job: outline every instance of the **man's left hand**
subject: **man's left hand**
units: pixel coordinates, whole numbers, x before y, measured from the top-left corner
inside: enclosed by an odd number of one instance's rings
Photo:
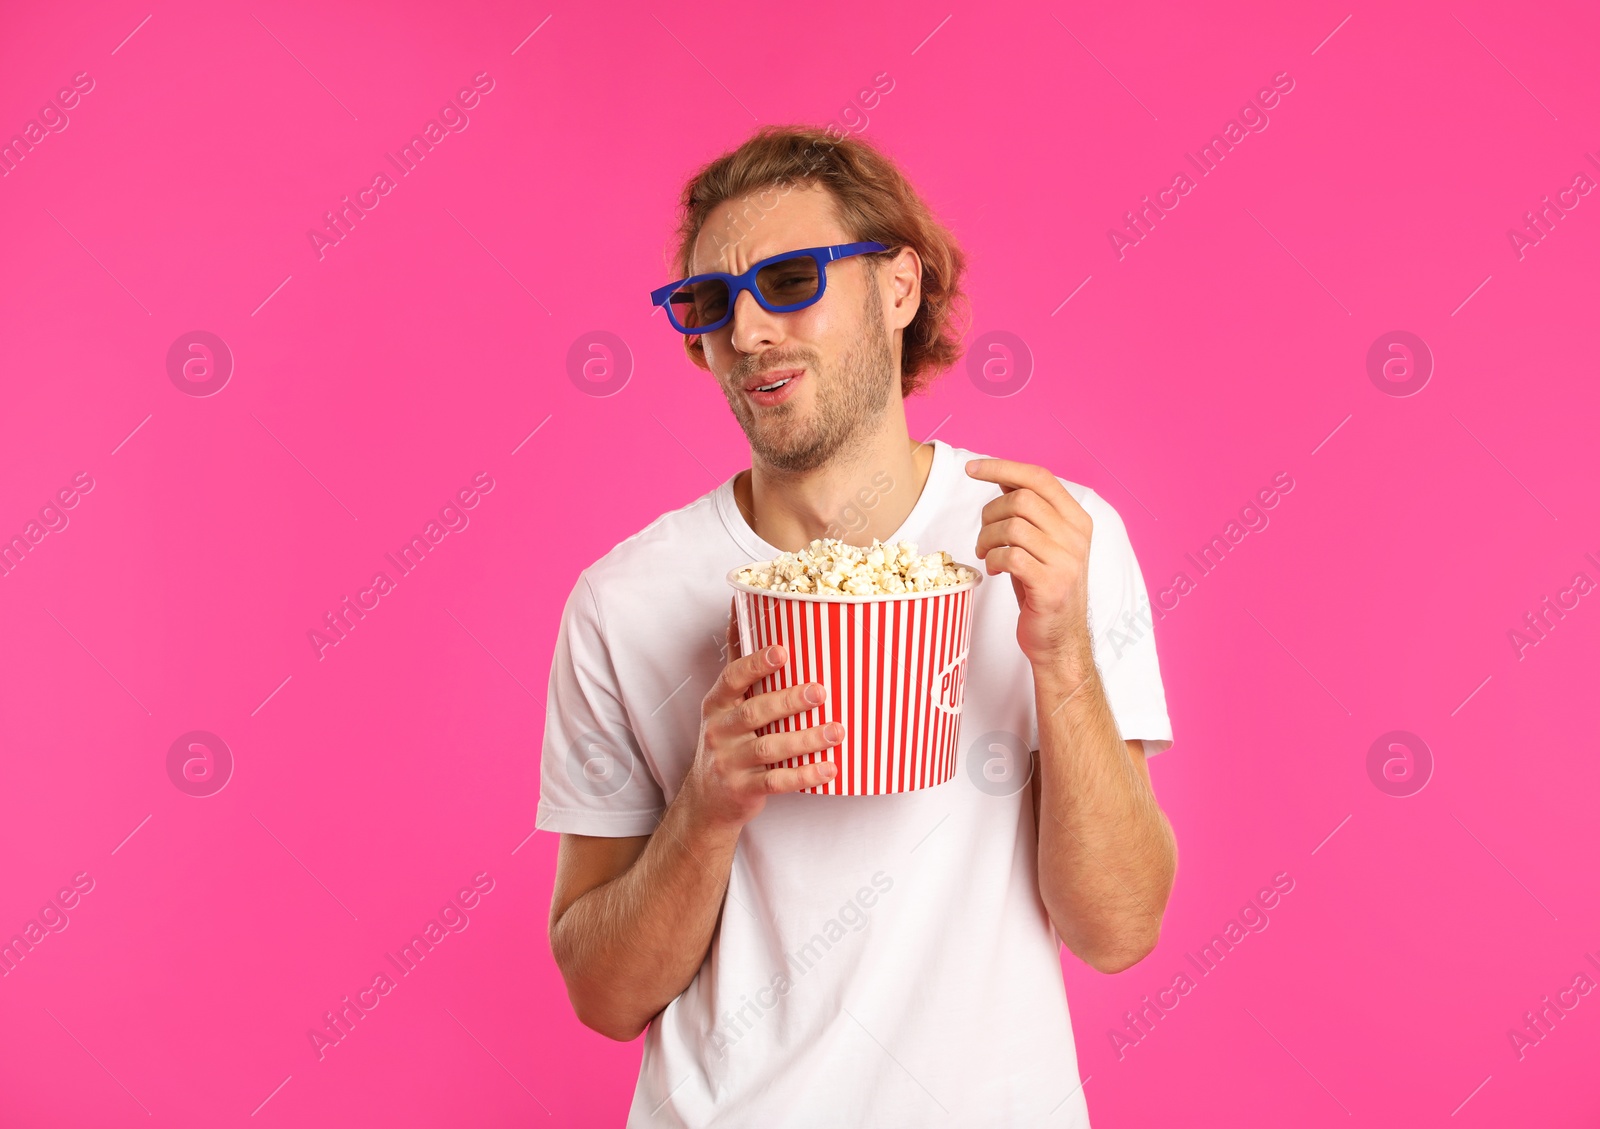
[[[982,509],[982,526],[974,549],[990,574],[1009,573],[1020,608],[1017,637],[1022,650],[1036,668],[1044,664],[1054,670],[1092,668],[1092,650],[1087,621],[1088,562],[1093,520],[1052,473],[1043,467],[1004,459],[971,459],[965,466],[969,476],[997,484],[1003,493]]]

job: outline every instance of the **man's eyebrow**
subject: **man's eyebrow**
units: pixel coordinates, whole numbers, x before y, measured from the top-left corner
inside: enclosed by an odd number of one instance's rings
[[[802,249],[801,247],[784,247],[780,249],[769,250],[761,254],[753,254],[748,257],[743,270],[748,270],[750,266],[768,259]],[[691,277],[702,274],[715,273],[739,274],[743,271],[730,264],[720,264],[699,270],[693,270],[685,277]]]

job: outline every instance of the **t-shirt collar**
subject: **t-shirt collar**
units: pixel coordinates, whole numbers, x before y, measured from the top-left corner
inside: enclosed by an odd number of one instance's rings
[[[942,496],[947,494],[947,480],[953,459],[952,448],[945,442],[936,438],[931,441],[934,447],[933,459],[927,479],[913,508],[899,528],[883,541],[890,542],[902,540],[918,542]],[[733,493],[735,474],[718,487],[714,494],[716,510],[729,534],[751,561],[764,561],[776,558],[781,551],[767,543],[754,532],[739,509]],[[935,551],[938,547],[931,548],[919,544],[918,549],[924,552]]]

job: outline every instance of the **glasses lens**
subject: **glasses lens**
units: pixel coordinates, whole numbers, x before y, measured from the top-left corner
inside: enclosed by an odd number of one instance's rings
[[[810,254],[772,264],[757,271],[756,284],[764,298],[773,306],[791,306],[813,299],[818,293],[819,275],[817,262]]]
[[[687,328],[713,324],[722,319],[728,311],[728,286],[724,280],[713,279],[690,283],[680,287],[672,293],[668,301],[672,312],[679,324]]]
[[[756,285],[768,305],[776,307],[796,307],[816,299],[821,285],[818,263],[812,256],[807,255],[768,265],[756,273]],[[716,324],[728,316],[730,291],[726,282],[718,278],[685,283],[671,294],[667,302],[678,324],[686,330]]]

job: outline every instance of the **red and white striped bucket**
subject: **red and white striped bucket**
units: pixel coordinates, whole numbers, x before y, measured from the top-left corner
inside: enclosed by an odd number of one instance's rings
[[[757,733],[788,732],[837,721],[845,726],[846,738],[833,749],[799,755],[777,763],[789,767],[831,759],[840,770],[831,781],[803,791],[831,795],[869,795],[912,791],[944,783],[955,775],[973,596],[983,574],[962,584],[920,593],[856,597],[834,597],[772,592],[738,582],[738,568],[729,571],[743,655],[777,643],[789,655],[786,664],[746,692],[748,697],[806,682],[820,682],[828,691],[823,704],[760,728]]]

